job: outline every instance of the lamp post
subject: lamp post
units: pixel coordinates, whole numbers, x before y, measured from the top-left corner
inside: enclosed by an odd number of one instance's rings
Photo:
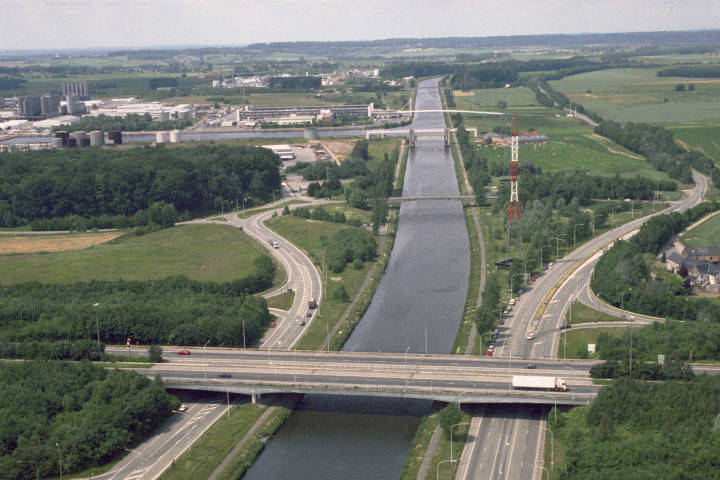
[[[451,462],[453,460],[453,456],[452,452],[453,448],[453,439],[452,441],[453,433],[453,428],[460,425],[469,425],[469,423],[465,422],[461,422],[451,426],[450,435],[451,442],[450,445],[450,458]]]
[[[245,325],[245,321],[243,317],[242,321],[243,335],[243,347],[245,350],[246,346],[246,342]]]
[[[549,472],[548,471],[545,467],[541,467],[544,471],[546,474],[546,478],[549,480],[550,476]]]
[[[595,226],[594,221],[595,215],[593,212],[592,217],[592,224],[591,222],[592,228],[592,232],[593,238],[595,235]]]
[[[551,245],[544,245],[546,246],[541,246],[540,255],[540,264],[539,269],[542,270],[542,254],[543,248],[549,247],[550,249],[551,247]]]
[[[229,386],[227,382],[223,381],[222,382],[226,387],[227,405],[227,412],[228,418],[230,415],[230,411],[229,392]]]
[[[683,314],[683,322],[685,321],[686,315],[686,309],[687,301],[690,300],[686,297],[684,301]]]
[[[561,238],[559,238],[568,234],[560,234],[556,239],[556,247],[558,241],[562,241],[565,245],[565,254],[567,254],[567,252],[569,249],[569,247],[568,242]]]
[[[204,344],[203,349],[203,354],[204,374],[204,380],[207,381],[207,366],[205,350],[207,345],[211,340],[209,340]]]
[[[101,350],[100,344],[99,327],[99,323],[97,307],[101,304],[100,303],[96,303],[92,305],[95,311],[96,321],[97,345],[98,345],[98,360],[100,360]]]
[[[615,210],[621,208],[618,206],[615,207],[614,206],[611,212],[611,228],[614,228],[614,216]]]
[[[444,463],[451,463],[455,461],[456,460],[445,460],[438,463],[436,469],[436,480],[440,479],[439,478],[439,466]]]
[[[407,359],[407,355],[409,350],[409,346],[408,346],[405,353],[405,388],[407,392],[408,386],[408,378]]]
[[[577,226],[582,226],[584,225],[582,222],[581,224],[577,224],[575,225],[573,231],[574,229],[574,249],[576,246],[576,230]]]
[[[16,461],[17,464],[28,463],[32,463],[35,465],[36,473],[36,480],[39,480],[39,475],[38,462],[33,460],[29,461]]]
[[[144,450],[140,452],[137,452],[136,450],[124,448],[124,450],[138,454],[141,456],[142,468],[143,476],[143,480],[145,480],[145,476],[144,457]]]
[[[245,218],[245,201],[249,198],[245,197],[244,196],[242,205],[243,211],[243,218]]]
[[[633,331],[634,315],[629,318],[631,319],[630,334],[630,340],[629,361],[629,371],[630,379],[632,379],[632,357]]]
[[[58,464],[60,475],[60,479],[62,480],[63,476],[61,462],[61,455],[60,451],[59,444],[57,441],[56,444],[55,443],[58,453]]]
[[[280,191],[276,190],[278,189],[274,189],[273,192],[273,209],[277,208],[276,207],[275,202],[275,193]]]
[[[537,429],[543,428],[548,432],[551,434],[551,470],[555,469],[554,468],[554,435],[552,431],[553,430],[548,429],[547,426],[542,427],[540,426],[535,426],[535,428],[539,428]]]
[[[186,422],[186,436],[187,440],[188,450],[191,451],[191,445],[189,435],[189,422]],[[184,412],[178,411],[173,411],[173,413],[179,413],[185,416],[188,416],[188,414]]]

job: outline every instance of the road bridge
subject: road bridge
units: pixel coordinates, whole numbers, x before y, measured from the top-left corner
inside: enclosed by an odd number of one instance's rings
[[[372,136],[380,136],[384,138],[385,135],[402,136],[407,136],[409,140],[409,146],[414,148],[416,140],[443,140],[446,147],[450,145],[450,132],[456,132],[457,129],[440,128],[432,129],[411,129],[404,130],[394,129],[390,132],[368,130],[364,133],[367,140]],[[467,131],[472,132],[474,137],[477,138],[477,128],[471,127],[473,128],[466,128]]]
[[[592,385],[588,371],[593,362],[546,360],[534,363],[537,369],[527,370],[527,360],[515,359],[470,358],[446,355],[360,354],[346,354],[331,352],[236,351],[226,354],[215,351],[209,358],[171,357],[169,362],[139,372],[153,378],[160,374],[166,387],[191,390],[228,392],[253,396],[274,393],[353,395],[424,399],[448,402],[474,403],[586,405],[595,397],[601,386]],[[510,383],[511,375],[561,376],[568,384],[568,392],[513,390]]]
[[[387,198],[387,203],[392,205],[395,204],[399,204],[403,202],[415,201],[432,200],[451,200],[460,201],[474,205],[476,200],[474,196],[466,195],[468,196],[417,196],[395,197],[391,197]]]

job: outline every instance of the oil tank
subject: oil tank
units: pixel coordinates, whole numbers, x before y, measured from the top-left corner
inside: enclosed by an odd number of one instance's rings
[[[114,145],[119,145],[123,143],[122,136],[122,132],[119,130],[110,130],[112,131],[108,131],[108,140],[113,141]]]
[[[169,141],[170,139],[169,134],[166,132],[157,132],[156,135],[156,143],[165,143]]]
[[[79,139],[79,143],[80,147],[87,147],[91,146],[91,142],[89,137],[86,136]]]
[[[169,135],[169,139],[171,143],[179,143],[180,141],[180,131],[178,130],[172,130]]]
[[[52,148],[62,148],[64,139],[60,137],[57,137],[52,139]]]
[[[77,147],[77,142],[76,138],[72,137],[67,139],[66,145],[68,148],[72,148]]]
[[[170,112],[168,111],[162,111],[159,113],[158,120],[158,121],[162,121],[161,122],[170,120]]]
[[[66,145],[67,144],[67,140],[69,137],[69,132],[65,131],[59,131],[55,132],[55,138],[60,138],[62,141],[62,145]]]
[[[90,145],[93,146],[104,146],[105,141],[104,137],[104,133],[101,131],[93,131],[89,133],[90,141]]]

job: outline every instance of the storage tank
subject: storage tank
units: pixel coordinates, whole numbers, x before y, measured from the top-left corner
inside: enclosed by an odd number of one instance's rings
[[[93,146],[104,146],[105,143],[104,134],[102,131],[93,131],[89,133],[90,141],[90,145]]]
[[[115,145],[119,145],[123,143],[122,138],[122,132],[119,130],[110,130],[112,131],[108,131],[108,140],[113,141]]]
[[[70,134],[70,136],[74,138],[79,142],[82,138],[86,138],[87,137],[87,133],[84,131],[75,131]]]
[[[156,143],[165,143],[169,141],[169,134],[166,132],[157,132],[156,135]]]
[[[91,146],[91,142],[89,137],[86,136],[79,139],[79,143],[80,147],[87,147]]]
[[[64,139],[60,137],[57,137],[52,139],[52,148],[58,149],[56,148],[61,148],[64,146],[63,141],[64,143]]]
[[[179,143],[180,141],[180,131],[178,130],[172,130],[169,135],[169,139],[171,143]]]
[[[77,142],[76,138],[72,137],[67,139],[66,145],[68,148],[72,148],[77,147]]]
[[[159,114],[158,120],[161,122],[170,120],[170,112],[168,111],[161,111]]]
[[[67,144],[67,140],[69,137],[69,132],[65,131],[59,131],[55,132],[55,138],[59,138],[62,139],[62,145],[66,145]]]

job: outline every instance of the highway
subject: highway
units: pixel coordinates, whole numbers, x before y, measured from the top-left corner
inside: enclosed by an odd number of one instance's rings
[[[549,359],[557,356],[561,326],[574,298],[587,290],[593,267],[602,253],[602,249],[616,239],[627,235],[638,229],[651,216],[644,216],[611,230],[587,242],[556,261],[530,287],[522,287],[526,290],[518,299],[509,317],[505,316],[505,324],[499,326],[500,334],[494,354],[500,357],[531,359]],[[504,411],[511,416],[503,422],[503,428],[516,429],[522,433],[511,438],[503,436],[503,431],[498,431],[496,422],[487,421],[483,416],[488,412],[476,412],[470,428],[475,434],[468,436],[468,442],[459,461],[457,479],[490,478],[522,478],[535,479],[540,477],[542,461],[545,421],[539,416],[522,417],[520,412]],[[675,211],[682,212],[701,202],[707,187],[707,179],[696,172],[692,173],[697,185],[688,196],[654,215]],[[537,466],[521,460],[519,464],[510,463],[515,459],[529,455],[534,447],[536,451]],[[553,287],[562,280],[560,287],[548,298]],[[482,449],[473,443],[473,439],[482,439]],[[488,461],[488,452],[497,452],[493,461]],[[539,319],[535,314],[540,311],[544,312]],[[514,468],[512,477],[506,474]],[[583,265],[571,274],[578,264]],[[535,338],[526,340],[531,333]]]

